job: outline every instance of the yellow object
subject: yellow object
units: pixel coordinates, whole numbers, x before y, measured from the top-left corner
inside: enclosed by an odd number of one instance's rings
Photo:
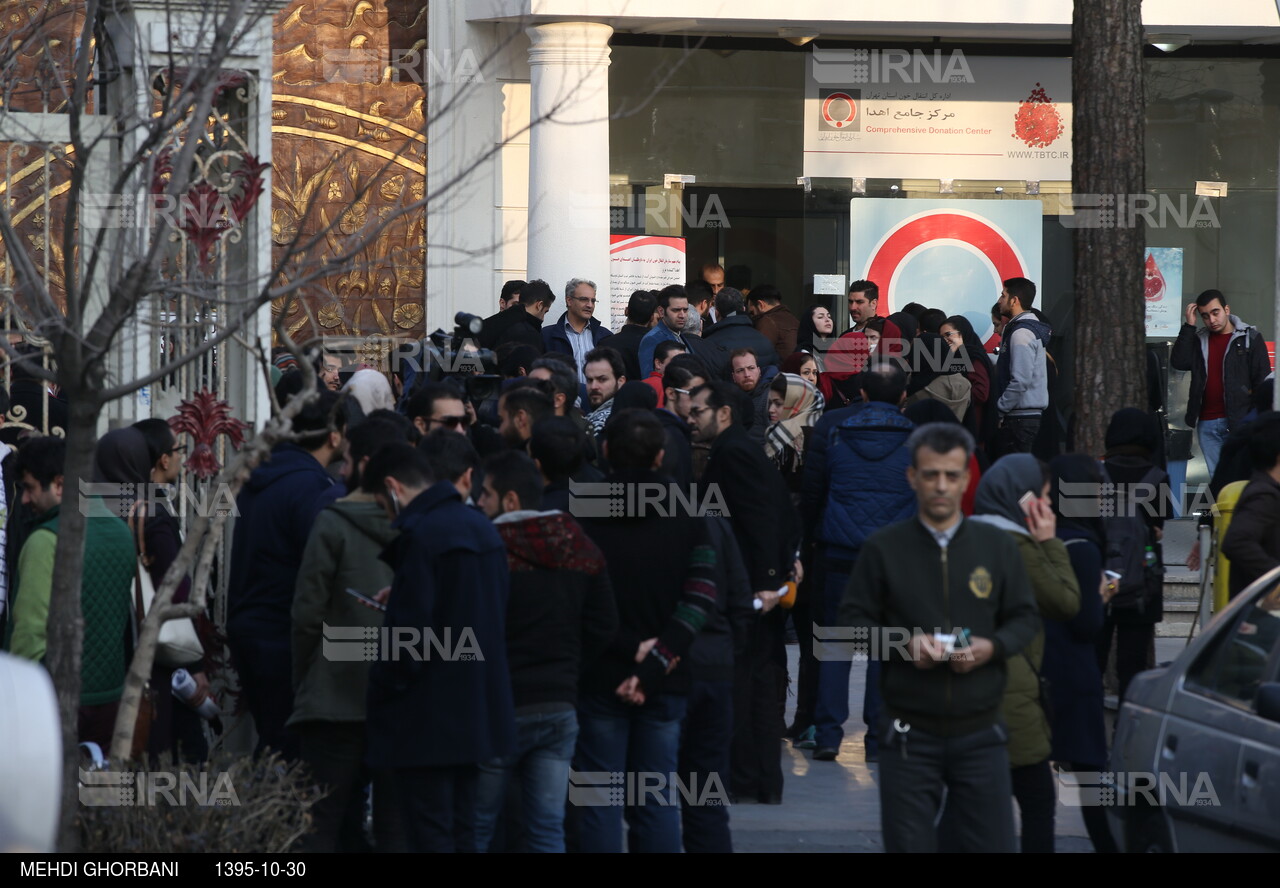
[[[1228,528],[1239,498],[1248,483],[1247,481],[1236,481],[1225,486],[1220,493],[1215,506],[1215,531],[1216,547],[1220,547]],[[1221,554],[1220,548],[1216,548],[1216,558],[1214,579],[1213,612],[1217,613],[1227,606],[1229,596],[1229,560]]]
[[[779,601],[779,605],[786,609],[792,608],[796,600],[797,594],[797,584],[793,581],[789,581],[777,591],[781,594]]]

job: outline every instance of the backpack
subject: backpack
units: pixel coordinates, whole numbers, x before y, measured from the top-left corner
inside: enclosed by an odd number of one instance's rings
[[[1112,610],[1144,613],[1151,588],[1159,590],[1163,581],[1163,566],[1154,537],[1144,518],[1143,510],[1129,505],[1128,498],[1120,493],[1127,485],[1112,485],[1116,491],[1111,500],[1113,516],[1102,518],[1106,536],[1103,557],[1105,570],[1120,574],[1118,589],[1107,607]],[[1163,472],[1158,466],[1152,466],[1138,483],[1144,485],[1153,485]],[[1104,483],[1112,484],[1103,464],[1101,468]],[[1150,546],[1155,557],[1148,562],[1146,549]]]

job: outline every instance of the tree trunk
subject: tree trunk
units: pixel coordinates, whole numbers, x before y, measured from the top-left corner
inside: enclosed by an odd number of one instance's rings
[[[1072,191],[1092,198],[1077,204],[1103,208],[1088,225],[1078,216],[1075,232],[1075,450],[1100,456],[1104,450],[1105,431],[1113,412],[1124,407],[1146,407],[1145,305],[1143,291],[1145,232],[1141,216],[1135,217],[1134,206],[1143,207],[1145,105],[1143,76],[1141,0],[1074,0],[1072,65],[1073,135]],[[1114,208],[1114,221],[1105,213]]]
[[[63,740],[64,770],[58,844],[60,852],[73,851],[78,847],[76,816],[78,805],[78,716],[81,692],[81,668],[84,627],[81,602],[86,516],[80,505],[80,480],[91,481],[100,404],[91,394],[69,393],[67,447],[55,564],[53,573],[47,627],[47,663],[58,697]]]

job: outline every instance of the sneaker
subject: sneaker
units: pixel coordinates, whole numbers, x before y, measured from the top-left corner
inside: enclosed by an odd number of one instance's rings
[[[838,755],[838,749],[831,747],[817,748],[814,754],[814,760],[821,761],[835,761]]]
[[[794,748],[803,749],[812,749],[816,748],[816,728],[811,725],[798,735],[793,741]]]

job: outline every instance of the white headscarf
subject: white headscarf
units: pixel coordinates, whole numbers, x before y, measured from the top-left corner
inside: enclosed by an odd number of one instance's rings
[[[344,391],[348,392],[360,404],[365,416],[379,409],[394,409],[395,401],[391,387],[385,376],[377,370],[367,368],[356,371],[344,387]]]

